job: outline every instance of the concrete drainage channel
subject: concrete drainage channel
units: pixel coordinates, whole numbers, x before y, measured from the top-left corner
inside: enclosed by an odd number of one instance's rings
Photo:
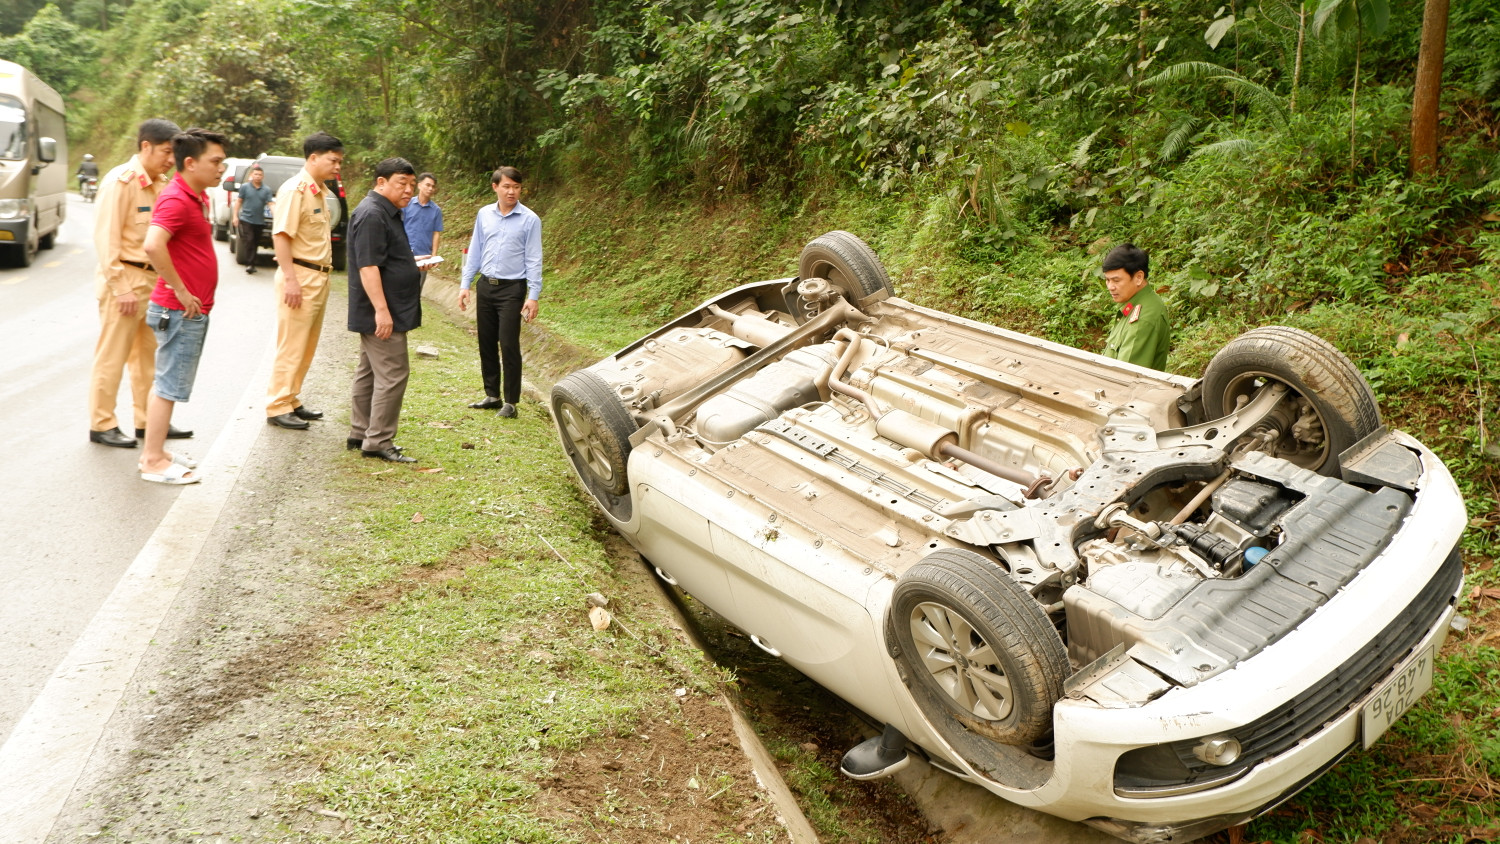
[[[973,784],[966,783],[917,759],[891,778],[916,805],[935,840],[950,844],[1101,844],[1118,840],[1080,824],[1068,822],[1014,805]],[[763,788],[773,801],[793,844],[815,844],[820,840],[780,772],[773,757],[753,728],[743,709],[728,696],[720,696],[731,716],[738,739]],[[598,357],[575,349],[534,325],[523,325],[522,344],[527,360],[525,394],[547,408],[552,385],[573,370],[592,364]],[[676,615],[687,638],[695,647],[711,655],[724,649],[704,639],[724,640],[725,630],[714,630],[714,622],[685,609],[688,603],[654,578],[662,604]],[[460,311],[457,306],[458,290],[457,281],[432,275],[425,288],[424,297],[456,321],[473,322],[473,311]],[[875,734],[874,729],[865,723],[866,736]],[[745,669],[736,665],[735,672],[743,677]],[[860,717],[844,710],[852,721]]]

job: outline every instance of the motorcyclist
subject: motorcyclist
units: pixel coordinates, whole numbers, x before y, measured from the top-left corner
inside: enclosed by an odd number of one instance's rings
[[[85,154],[76,175],[79,185],[80,191],[82,192],[85,181],[90,178],[97,179],[99,175],[99,169],[97,164],[91,154]]]

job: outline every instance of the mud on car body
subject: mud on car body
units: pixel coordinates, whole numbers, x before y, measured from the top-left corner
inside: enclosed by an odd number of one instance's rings
[[[745,631],[753,641],[859,708],[885,731],[844,756],[844,773],[866,779],[897,771],[914,754],[1012,801],[1140,842],[1188,841],[1248,820],[1293,795],[1351,751],[1368,746],[1428,688],[1461,583],[1462,499],[1441,460],[1409,435],[1382,427],[1375,398],[1354,364],[1323,339],[1289,327],[1256,328],[1225,345],[1198,381],[1154,371],[901,301],[872,250],[852,234],[831,231],[803,249],[797,277],[737,287],[556,385],[550,399],[563,446],[586,491],[658,572]]]

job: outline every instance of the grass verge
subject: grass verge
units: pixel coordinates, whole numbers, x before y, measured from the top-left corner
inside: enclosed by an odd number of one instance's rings
[[[412,467],[367,460],[350,451],[327,483],[350,517],[349,542],[326,559],[329,582],[354,605],[363,607],[335,644],[287,690],[313,714],[317,726],[292,752],[318,772],[295,787],[297,798],[345,820],[335,841],[525,842],[718,840],[770,841],[780,832],[734,740],[718,697],[725,676],[680,639],[670,615],[650,598],[645,574],[615,571],[592,510],[576,493],[545,409],[524,402],[515,421],[465,408],[478,377],[468,334],[435,314],[414,338],[443,350],[439,360],[415,359],[399,440],[420,461]],[[590,625],[586,594],[609,595],[616,622],[602,632]],[[636,763],[657,766],[653,776],[618,782],[628,754]],[[570,789],[591,784],[588,801],[569,798]]]

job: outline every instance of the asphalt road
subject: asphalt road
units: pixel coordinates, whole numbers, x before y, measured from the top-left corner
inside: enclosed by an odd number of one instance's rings
[[[54,249],[41,252],[32,267],[0,269],[0,452],[5,482],[0,485],[0,628],[7,646],[0,648],[0,745],[4,742],[155,531],[183,488],[142,483],[135,470],[139,450],[106,447],[88,442],[87,386],[98,328],[92,233],[95,207],[70,194],[67,218]],[[194,439],[172,443],[184,453],[202,459],[221,435],[257,373],[275,335],[271,269],[248,277],[218,243],[220,281],[205,350],[192,400],[175,408],[174,424],[196,431]],[[132,424],[129,383],[122,385],[117,412],[124,428]]]

